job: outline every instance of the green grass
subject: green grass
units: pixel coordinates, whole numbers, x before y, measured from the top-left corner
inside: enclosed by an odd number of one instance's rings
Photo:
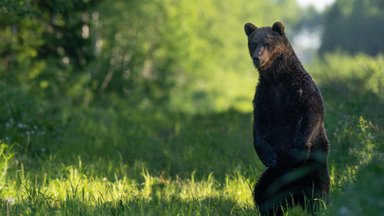
[[[179,111],[173,107],[172,112],[158,107],[138,109],[136,105],[120,99],[110,99],[106,96],[88,107],[73,106],[65,100],[50,101],[30,90],[6,86],[6,91],[0,92],[0,147],[0,215],[258,215],[252,201],[251,188],[265,168],[258,159],[253,149],[251,128],[252,121],[251,106],[238,109],[238,104],[232,104],[233,109],[222,109],[222,102],[216,102],[204,112],[199,111],[193,112]],[[332,178],[331,200],[320,210],[319,215],[360,215],[365,212],[369,215],[382,215],[384,191],[380,185],[383,181],[384,125],[384,81],[383,56],[372,59],[364,56],[350,57],[332,55],[307,67],[322,90],[326,108],[326,126],[331,145],[329,164]],[[226,85],[233,84],[237,88],[223,88],[223,95],[228,95],[232,98],[242,98],[251,104],[254,89],[241,89],[241,78],[233,83],[227,81]],[[304,215],[303,210],[295,208],[287,211],[286,215]]]

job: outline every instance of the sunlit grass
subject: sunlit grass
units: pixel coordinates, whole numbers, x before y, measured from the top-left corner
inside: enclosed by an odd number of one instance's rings
[[[88,176],[81,172],[82,167],[61,166],[62,176],[54,178],[49,176],[50,170],[45,170],[43,175],[37,176],[27,176],[22,166],[15,182],[10,182],[2,189],[3,207],[13,214],[44,214],[44,212],[61,212],[74,203],[85,205],[77,209],[70,209],[70,212],[78,214],[84,211],[88,213],[105,213],[108,208],[99,212],[95,209],[105,205],[121,205],[126,208],[125,213],[141,214],[145,215],[153,211],[152,207],[159,204],[165,208],[155,214],[168,214],[169,207],[183,213],[190,208],[194,213],[205,209],[209,213],[215,215],[218,207],[225,209],[218,211],[225,213],[236,212],[240,214],[248,209],[253,209],[249,180],[239,173],[235,176],[227,176],[223,183],[217,182],[212,174],[197,180],[194,173],[188,178],[158,176],[152,175],[146,170],[142,170],[140,180],[135,179],[128,176],[117,177],[110,179],[103,177]],[[189,203],[195,203],[201,206],[189,206]],[[138,212],[136,208],[141,206],[145,207]],[[211,199],[212,204],[205,203]],[[137,207],[130,210],[132,205]]]

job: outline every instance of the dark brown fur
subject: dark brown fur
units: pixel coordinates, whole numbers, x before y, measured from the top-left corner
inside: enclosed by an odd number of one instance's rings
[[[250,54],[255,66],[259,72],[259,79],[253,103],[254,107],[254,125],[253,129],[255,150],[263,163],[268,167],[256,184],[254,190],[254,201],[262,215],[281,214],[283,209],[292,205],[304,206],[313,211],[315,198],[325,199],[328,195],[330,180],[327,165],[328,150],[329,146],[324,126],[324,112],[323,103],[320,91],[297,57],[285,35],[284,27],[280,22],[276,22],[272,27],[266,27],[258,28],[249,23],[245,25],[245,31],[248,37],[248,45]]]

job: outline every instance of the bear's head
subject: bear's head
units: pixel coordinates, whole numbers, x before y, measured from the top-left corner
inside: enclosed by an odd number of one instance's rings
[[[272,27],[261,27],[259,28],[254,25],[250,23],[245,24],[244,28],[245,32],[248,37],[248,46],[251,57],[256,68],[263,71],[271,67],[276,58],[283,55],[286,51],[290,49],[289,43],[285,35],[283,23],[279,22],[275,22]]]

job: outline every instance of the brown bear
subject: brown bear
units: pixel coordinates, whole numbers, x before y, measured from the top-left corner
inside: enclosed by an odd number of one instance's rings
[[[286,208],[298,205],[312,212],[316,210],[316,200],[326,200],[330,185],[330,180],[327,162],[328,158],[329,144],[324,126],[324,110],[322,97],[318,88],[299,60],[286,37],[283,24],[277,21],[272,27],[257,27],[250,23],[244,24],[245,32],[248,37],[248,44],[249,52],[255,66],[259,72],[259,78],[253,102],[254,109],[253,136],[253,141],[256,152],[262,162],[267,168],[255,185],[253,195],[256,206],[262,215],[281,215]]]

